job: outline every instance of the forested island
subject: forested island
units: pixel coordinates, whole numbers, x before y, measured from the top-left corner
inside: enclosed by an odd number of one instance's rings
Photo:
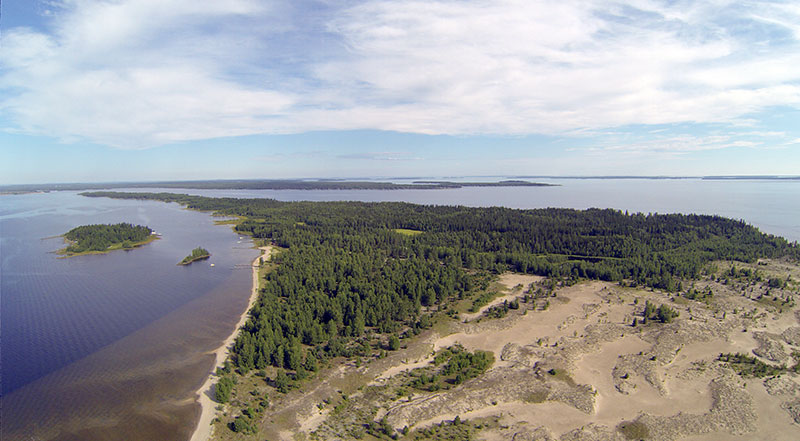
[[[64,239],[70,242],[68,246],[56,252],[68,257],[85,254],[105,253],[109,251],[121,249],[131,249],[151,242],[159,238],[149,227],[124,223],[116,224],[96,224],[80,226],[72,229],[63,235]]]
[[[198,248],[193,249],[190,255],[187,255],[182,261],[177,264],[179,265],[188,265],[196,261],[207,259],[210,257],[210,253],[205,249],[201,247],[196,247]]]
[[[291,392],[322,368],[340,360],[379,360],[402,347],[407,340],[444,320],[457,320],[470,304],[486,306],[484,317],[500,319],[509,314],[548,310],[558,289],[591,279],[628,289],[647,288],[641,296],[648,301],[617,303],[633,310],[623,329],[613,331],[618,338],[628,332],[655,332],[698,311],[698,307],[680,313],[674,307],[688,301],[711,301],[693,285],[702,278],[721,280],[714,263],[726,260],[754,266],[761,259],[800,260],[798,244],[764,233],[742,221],[706,215],[628,213],[611,209],[540,209],[474,208],[458,206],[425,206],[406,203],[318,202],[284,202],[268,199],[211,198],[169,193],[83,192],[84,196],[176,202],[191,208],[239,218],[234,230],[280,248],[260,283],[259,296],[235,342],[228,365],[218,373],[225,392],[219,401],[233,400],[242,410],[224,419],[233,432],[262,433],[259,425],[270,402],[258,393],[264,382],[282,395]],[[411,389],[427,392],[454,387],[474,375],[481,375],[492,363],[480,352],[464,352],[459,358],[461,377],[446,377],[457,368],[432,368],[400,383],[397,397]],[[498,294],[492,287],[493,280],[507,272],[546,279],[502,304],[488,305]],[[385,418],[377,422],[355,422],[351,438],[367,423],[367,432],[376,436],[408,433],[408,428],[392,427]],[[575,386],[562,365],[556,364],[535,380]],[[784,291],[768,300],[782,311],[795,303]],[[535,404],[549,399],[549,393],[535,390],[525,394]],[[393,413],[391,421],[408,421],[399,413]],[[336,401],[342,406],[352,406],[346,397]],[[654,289],[670,298],[653,297]]]

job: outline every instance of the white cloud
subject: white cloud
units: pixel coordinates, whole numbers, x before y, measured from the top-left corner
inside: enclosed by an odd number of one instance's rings
[[[375,161],[416,161],[424,159],[409,152],[365,152],[363,153],[357,153],[337,155],[337,158],[342,159],[368,160]]]
[[[3,32],[0,65],[0,110],[24,132],[56,136],[66,140],[83,139],[125,148],[140,148],[177,141],[260,133],[285,133],[324,129],[374,129],[435,134],[571,134],[635,124],[708,123],[743,123],[750,115],[775,106],[800,107],[800,19],[800,9],[792,3],[715,1],[711,2],[641,0],[623,3],[595,0],[364,1],[339,10],[335,3],[164,0],[68,1],[52,9],[54,27],[49,35],[14,27]]]

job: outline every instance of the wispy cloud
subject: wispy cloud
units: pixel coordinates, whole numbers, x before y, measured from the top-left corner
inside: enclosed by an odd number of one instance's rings
[[[21,132],[84,140],[125,148],[142,148],[178,141],[261,133],[294,133],[315,130],[373,129],[432,134],[546,134],[567,135],[635,124],[712,123],[743,124],[754,114],[776,106],[800,107],[800,7],[789,2],[716,0],[712,2],[639,0],[633,2],[529,0],[467,1],[362,1],[341,6],[328,2],[144,0],[47,2],[51,33],[22,28],[5,29],[0,42],[0,110]],[[661,146],[680,151],[692,143],[678,140]]]
[[[413,161],[422,160],[423,158],[412,154],[408,152],[366,152],[362,153],[358,153],[337,155],[337,158],[342,159],[348,159],[380,161]]]

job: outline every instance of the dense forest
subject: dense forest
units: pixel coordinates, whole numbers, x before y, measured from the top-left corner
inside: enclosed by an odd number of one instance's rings
[[[430,325],[429,312],[445,307],[451,300],[471,295],[484,275],[508,270],[563,279],[590,278],[679,292],[685,280],[697,278],[708,263],[719,258],[751,262],[761,257],[800,257],[798,247],[781,238],[761,233],[747,223],[715,216],[668,214],[630,214],[610,209],[605,210],[473,208],[457,206],[426,206],[403,203],[320,202],[283,202],[267,199],[212,198],[174,194],[95,192],[84,196],[158,200],[240,217],[235,229],[287,249],[273,257],[277,267],[267,274],[260,296],[235,344],[233,362],[244,370],[272,365],[295,371],[298,378],[316,369],[317,360],[335,356],[365,354],[371,350],[364,335],[422,329]]]
[[[67,254],[73,254],[97,251],[105,251],[111,248],[131,248],[144,242],[151,238],[152,230],[146,226],[134,225],[127,223],[121,223],[117,224],[98,224],[81,226],[74,228],[63,235],[64,239],[74,242],[61,251]]]

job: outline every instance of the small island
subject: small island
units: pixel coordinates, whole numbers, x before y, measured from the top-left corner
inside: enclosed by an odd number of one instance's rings
[[[190,255],[186,256],[182,261],[177,264],[180,265],[188,265],[196,261],[202,260],[206,259],[210,257],[210,253],[205,249],[201,247],[196,247],[198,248],[193,249]]]
[[[101,254],[120,249],[131,249],[151,242],[159,238],[157,234],[147,226],[120,223],[116,224],[96,224],[79,226],[69,231],[62,236],[70,244],[56,253],[69,257],[87,254]]]

